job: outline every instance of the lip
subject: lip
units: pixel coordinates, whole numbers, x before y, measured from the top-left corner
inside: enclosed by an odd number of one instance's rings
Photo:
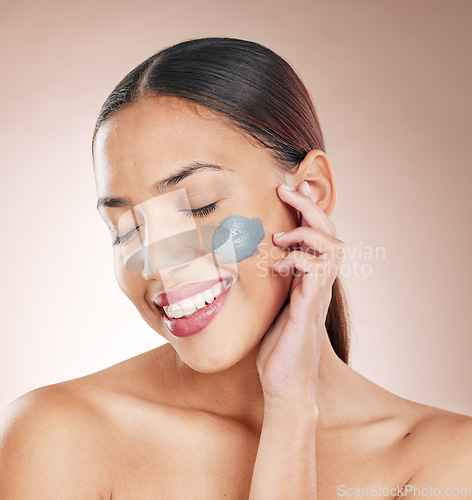
[[[160,307],[166,306],[193,296],[208,289],[228,278],[219,278],[221,279],[216,279],[192,283],[187,284],[175,290],[160,293],[152,299],[153,303]]]
[[[212,280],[197,283],[202,291],[208,288],[208,284],[215,283],[222,281],[226,281],[226,289],[212,302],[201,309],[196,311],[190,317],[170,318],[165,314],[163,307],[159,306],[159,310],[164,322],[169,330],[174,336],[181,337],[187,337],[196,334],[207,326],[221,309],[225,302],[229,293],[234,280],[232,277],[227,277],[220,280]],[[182,287],[179,291],[183,289],[190,290],[188,287]],[[205,283],[205,287],[201,288],[201,283]],[[192,294],[188,294],[185,298],[192,296]],[[157,297],[163,299],[162,294]],[[194,294],[200,292],[194,292]],[[169,305],[167,303],[163,305]]]

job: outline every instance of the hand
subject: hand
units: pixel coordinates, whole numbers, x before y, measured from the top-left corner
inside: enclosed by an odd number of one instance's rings
[[[335,237],[336,231],[335,227],[314,201],[306,183],[301,183],[296,190],[290,191],[278,186],[277,192],[280,199],[298,210],[302,216],[300,226],[290,230],[279,236],[274,235],[273,240],[276,245],[287,247],[301,243],[300,248],[290,252],[273,267],[274,271],[286,276],[290,271],[293,276],[288,300],[261,341],[256,364],[263,388],[265,401],[308,401],[316,403],[316,390],[322,338],[326,331],[325,322],[332,294],[332,285],[337,275],[344,252],[344,243]]]

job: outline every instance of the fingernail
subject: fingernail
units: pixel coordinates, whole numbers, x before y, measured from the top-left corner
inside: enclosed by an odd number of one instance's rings
[[[284,232],[274,233],[274,237],[277,238],[283,235],[284,233],[285,235],[285,230]]]
[[[308,184],[307,181],[304,181],[303,184],[303,188],[304,194],[310,198],[315,204],[317,202],[312,194]]]
[[[294,189],[284,183],[283,183],[279,186],[283,189],[287,191],[294,191]]]

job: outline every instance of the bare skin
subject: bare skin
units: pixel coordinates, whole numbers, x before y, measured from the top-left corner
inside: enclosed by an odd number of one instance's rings
[[[232,391],[220,381],[201,380],[197,392],[194,383],[184,383],[177,369],[169,369],[175,362],[175,350],[166,345],[89,376],[40,389],[22,397],[10,411],[18,415],[10,431],[11,446],[25,448],[13,470],[23,478],[22,492],[37,491],[39,477],[47,493],[58,487],[58,496],[31,496],[27,498],[75,498],[152,499],[156,498],[241,499],[248,497],[262,420],[263,405],[257,406],[257,390],[243,398],[244,391]],[[337,498],[339,485],[366,487],[373,485],[392,488],[406,484],[413,475],[427,472],[442,462],[441,470],[455,472],[451,464],[470,455],[471,418],[402,399],[379,387],[340,362],[329,346],[324,343],[319,379],[320,418],[317,429],[318,496],[322,499]],[[257,389],[257,373],[242,366],[251,362],[249,357],[241,362],[239,384]],[[464,466],[462,475],[444,485],[470,486],[470,466]],[[64,460],[71,448],[75,458],[74,464]],[[52,457],[49,463],[41,463],[32,450],[42,457]],[[80,495],[68,497],[64,494],[80,490]],[[75,477],[72,466],[81,473]],[[35,435],[24,434],[34,428]],[[2,493],[2,498],[16,498]],[[396,498],[392,495],[381,498]]]
[[[258,345],[287,296],[292,278],[268,275],[262,280],[254,280],[261,257],[254,256],[241,264],[237,284],[223,311],[227,318],[214,318],[215,328],[184,340],[171,335],[148,299],[159,291],[159,275],[148,281],[122,268],[116,248],[115,271],[119,286],[135,305],[145,321],[169,342],[161,347],[91,375],[35,390],[16,400],[5,413],[0,458],[0,497],[7,500],[15,498],[194,499],[248,498],[265,415],[267,398],[257,368]],[[392,490],[408,483],[423,487],[472,487],[472,418],[409,401],[386,391],[354,371],[335,355],[325,330],[320,332],[321,349],[316,386],[316,451],[317,495],[309,498],[332,499],[349,488],[377,486]],[[306,179],[319,207],[328,217],[334,209],[335,191],[330,162],[324,155],[313,154],[294,175],[276,169],[270,155],[214,116],[171,98],[155,101],[156,108],[138,103],[105,126],[101,137],[97,136],[97,193],[128,196],[135,205],[150,195],[144,188],[189,160],[199,160],[210,151],[211,160],[231,165],[233,173],[200,174],[186,185],[203,195],[195,204],[214,201],[205,190],[210,183],[229,210],[241,196],[249,214],[261,216],[267,235],[261,246],[269,251],[268,266],[287,254],[271,240],[274,233],[296,227],[296,212],[277,198],[276,188],[282,181],[295,186]],[[125,207],[101,213],[111,230]],[[241,318],[240,310],[246,314],[230,331],[227,326],[230,316]],[[377,498],[405,498],[394,493]],[[257,187],[254,178],[254,166],[258,166]],[[152,120],[154,129],[146,125],[146,119]],[[152,131],[146,137],[142,128]]]

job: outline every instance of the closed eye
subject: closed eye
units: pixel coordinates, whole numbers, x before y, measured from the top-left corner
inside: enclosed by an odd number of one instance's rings
[[[218,202],[215,202],[203,207],[197,209],[187,210],[180,210],[188,217],[193,217],[191,216],[200,217],[204,217],[208,215],[214,211],[217,207]]]
[[[134,228],[124,235],[120,237],[116,237],[113,241],[113,246],[118,245],[120,245],[131,237],[134,232],[135,231],[140,229],[138,228],[142,226],[142,224],[137,227]]]
[[[214,211],[218,207],[218,202],[214,202],[206,206],[197,209],[187,210],[179,210],[182,212],[188,217],[196,216],[197,217],[204,217],[208,215]],[[142,225],[138,226],[139,227],[134,228],[124,235],[119,237],[116,237],[113,242],[113,246],[120,245],[129,239],[135,231],[139,229]]]

